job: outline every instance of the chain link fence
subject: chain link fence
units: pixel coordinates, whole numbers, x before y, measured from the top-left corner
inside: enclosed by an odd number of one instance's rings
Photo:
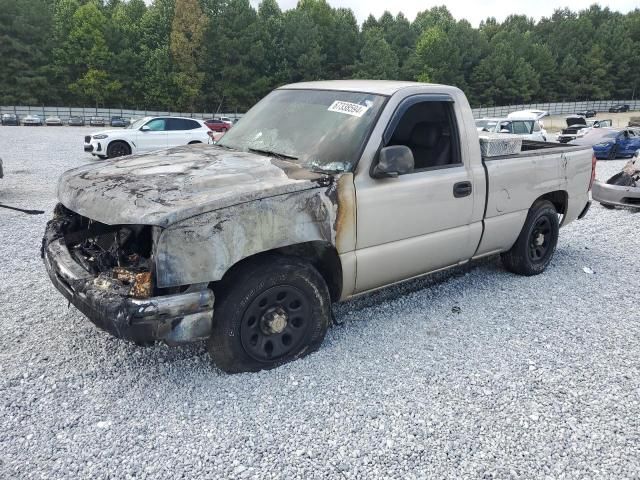
[[[597,112],[607,112],[611,106],[622,104],[629,105],[631,111],[635,111],[640,110],[640,100],[598,100],[594,101],[567,102],[555,103],[543,103],[523,104],[507,106],[498,106],[474,108],[473,113],[475,118],[490,117],[503,117],[514,111],[525,110],[538,110],[547,111],[552,115],[566,115],[575,114],[580,111],[593,109]]]
[[[7,113],[14,113],[21,117],[29,115],[38,115],[44,119],[54,116],[58,117],[65,122],[71,117],[78,116],[87,120],[92,117],[100,117],[106,122],[113,117],[121,117],[127,119],[134,119],[149,116],[179,116],[200,119],[207,119],[217,117],[228,117],[234,120],[242,117],[243,113],[239,113],[238,110],[225,113],[201,112],[197,113],[153,110],[138,110],[118,108],[105,108],[83,107],[79,108],[59,106],[0,106],[0,114]],[[594,101],[522,104],[505,106],[478,107],[473,109],[474,118],[489,117],[503,117],[514,111],[531,109],[548,111],[552,115],[565,115],[574,114],[582,110],[593,109],[599,112],[607,112],[611,106],[621,104],[629,105],[631,111],[640,111],[640,100],[598,100]]]
[[[103,119],[107,124],[112,117],[119,117],[127,119],[135,119],[150,116],[176,116],[200,119],[208,119],[216,117],[228,117],[234,120],[243,116],[238,112],[224,113],[200,112],[199,113],[185,112],[150,110],[138,110],[118,108],[73,107],[55,106],[0,106],[0,114],[11,113],[17,114],[21,119],[28,115],[38,115],[44,120],[49,117],[59,117],[63,122],[67,122],[71,117],[81,117],[88,121],[89,118],[96,117]]]

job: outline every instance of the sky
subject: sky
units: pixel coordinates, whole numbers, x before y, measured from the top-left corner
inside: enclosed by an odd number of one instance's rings
[[[510,14],[524,14],[537,20],[542,17],[549,17],[555,9],[567,6],[573,10],[585,9],[594,2],[587,0],[576,0],[560,2],[552,0],[434,0],[327,0],[332,7],[343,7],[352,9],[359,23],[363,22],[371,12],[377,19],[387,9],[394,15],[402,11],[408,19],[412,21],[418,12],[428,9],[434,6],[446,5],[456,19],[466,19],[474,26],[478,26],[480,21],[490,16],[496,17],[500,22]],[[603,7],[607,6],[611,9],[625,13],[640,5],[639,0],[601,0],[597,2]],[[277,0],[283,10],[295,7],[297,0]],[[250,0],[255,7],[260,3],[259,0]]]

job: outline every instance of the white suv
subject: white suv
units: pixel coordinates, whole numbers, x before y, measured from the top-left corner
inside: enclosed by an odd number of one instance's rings
[[[170,148],[175,146],[198,143],[208,143],[209,139],[208,135],[209,129],[202,120],[179,117],[146,117],[133,122],[129,127],[100,131],[84,137],[84,150],[102,159],[111,158],[137,153]]]

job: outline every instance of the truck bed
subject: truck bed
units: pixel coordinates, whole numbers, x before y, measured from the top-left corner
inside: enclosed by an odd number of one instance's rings
[[[476,257],[507,249],[514,244],[525,222],[529,209],[535,200],[544,195],[559,205],[566,205],[558,211],[562,216],[562,226],[577,219],[589,200],[588,186],[591,178],[592,152],[590,147],[524,140],[521,153],[486,158],[482,159],[486,174],[487,192],[485,208],[484,233]]]

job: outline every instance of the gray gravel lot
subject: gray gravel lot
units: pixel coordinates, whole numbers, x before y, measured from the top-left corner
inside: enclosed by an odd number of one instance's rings
[[[228,376],[212,367],[203,344],[180,348],[161,346],[142,348],[117,340],[96,329],[50,285],[39,257],[40,237],[55,202],[56,179],[63,170],[92,161],[82,150],[82,136],[90,129],[0,127],[0,155],[5,165],[5,178],[0,181],[0,203],[48,212],[34,217],[0,208],[0,300],[3,332],[0,341],[0,478],[307,478],[640,478],[640,317],[637,298],[640,291],[638,213],[594,206],[586,218],[563,229],[555,259],[546,273],[529,279],[509,274],[494,260],[386,290],[335,307],[340,326],[332,328],[319,352],[274,371]],[[619,170],[625,161],[598,162],[598,178],[605,178]]]

